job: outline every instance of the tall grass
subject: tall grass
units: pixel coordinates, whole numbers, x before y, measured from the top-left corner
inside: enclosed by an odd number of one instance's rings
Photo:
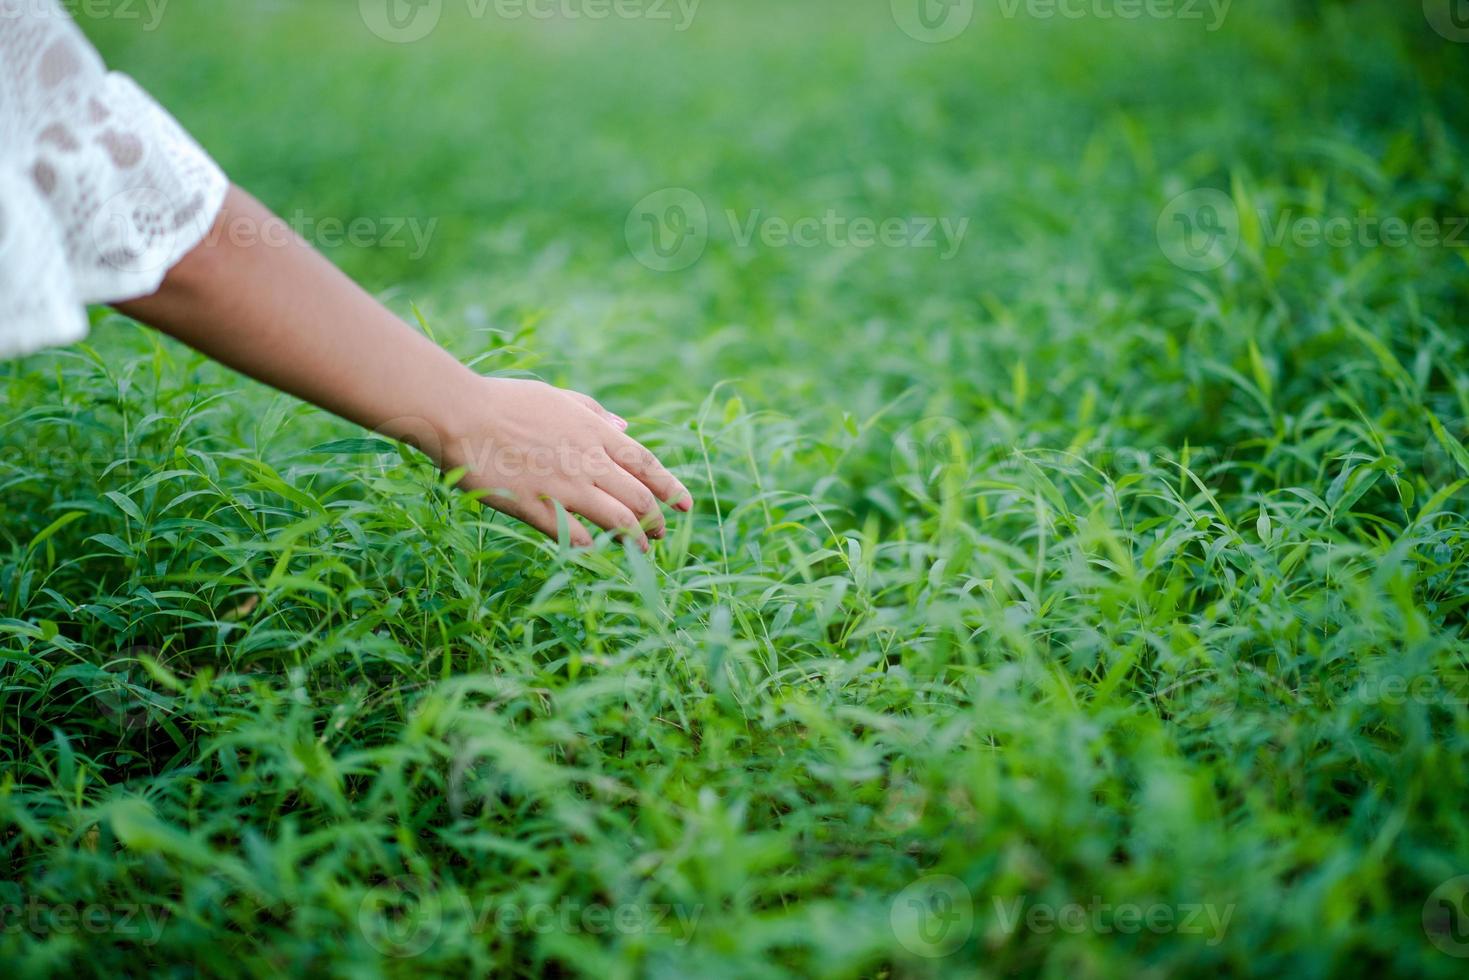
[[[569,553],[460,498],[419,458],[240,379],[117,317],[100,313],[88,343],[0,366],[0,750],[2,957],[30,972],[798,976],[1458,974],[1462,968],[1469,780],[1466,243],[1312,245],[1275,229],[1346,214],[1451,224],[1469,211],[1459,79],[1466,54],[1408,10],[1242,5],[1213,33],[1192,22],[983,16],[958,40],[928,46],[898,31],[884,4],[716,7],[710,0],[686,33],[643,22],[478,21],[457,10],[424,42],[389,46],[365,31],[352,4],[172,9],[151,35],[115,18],[87,25],[109,57],[170,103],[240,182],[288,217],[437,221],[427,252],[327,244],[331,256],[485,373],[532,374],[594,392],[670,462],[700,503],[648,557],[614,545]],[[754,219],[823,216],[970,219],[960,249],[743,246],[732,229]],[[624,220],[639,199],[668,186],[692,190],[711,214],[707,250],[689,269],[661,274],[630,255]],[[1219,268],[1193,273],[1168,260],[1157,227],[1170,199],[1203,187],[1225,194],[1240,223],[1238,252]]]

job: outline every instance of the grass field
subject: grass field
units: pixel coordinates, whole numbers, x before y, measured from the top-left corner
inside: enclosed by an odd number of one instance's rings
[[[394,308],[486,373],[529,374],[596,394],[674,467],[699,503],[646,558],[605,540],[590,553],[563,551],[448,491],[427,463],[100,310],[88,343],[0,365],[0,854],[0,957],[24,974],[782,976],[1462,976],[1469,954],[1469,285],[1468,43],[1417,3],[1175,4],[1129,20],[1104,0],[1066,8],[981,0],[963,31],[886,1],[630,3],[603,20],[577,2],[542,20],[514,4],[445,1],[435,29],[408,44],[383,39],[370,2],[170,4],[156,20],[95,16],[85,26],[106,56],[165,101],[232,174]]]

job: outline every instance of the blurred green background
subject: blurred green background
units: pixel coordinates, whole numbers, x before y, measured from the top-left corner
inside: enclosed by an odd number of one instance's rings
[[[1108,326],[1141,316],[1175,322],[1195,316],[1194,299],[1160,260],[1154,224],[1168,199],[1195,186],[1228,189],[1236,176],[1267,206],[1413,217],[1463,209],[1457,142],[1465,46],[1445,41],[1413,5],[1386,11],[1365,3],[1163,4],[1173,15],[1123,20],[1106,1],[1052,8],[1043,3],[773,3],[632,4],[639,16],[590,19],[580,4],[444,1],[426,38],[391,44],[370,31],[373,3],[170,4],[151,34],[126,21],[98,21],[94,33],[111,61],[158,93],[239,182],[286,216],[433,227],[421,259],[414,248],[327,248],[348,272],[399,303],[417,302],[443,332],[540,318],[564,381],[611,394],[627,409],[673,385],[680,397],[697,400],[711,383],[738,375],[777,402],[819,390],[809,359],[858,355],[843,373],[845,406],[864,416],[915,383],[915,368],[962,401],[973,401],[977,375],[1035,351],[1041,389],[1071,394],[1083,371],[1103,402],[1125,393],[1141,416],[1169,405],[1165,444],[1190,433],[1195,409],[1164,386],[1139,391],[1121,365],[1164,353],[1149,340],[1136,349]],[[724,213],[795,219],[834,210],[845,216],[967,218],[967,236],[950,262],[925,249],[739,248]],[[658,273],[635,262],[623,233],[628,212],[646,195],[671,186],[694,191],[711,211],[714,233],[706,258],[681,274]],[[1271,254],[1273,288],[1311,297],[1362,267],[1355,250],[1320,249],[1302,264]],[[1392,292],[1409,264],[1416,287],[1440,296],[1463,265],[1441,253],[1430,263],[1382,248],[1364,257],[1393,267],[1371,281]],[[923,43],[901,30],[894,10],[930,8],[968,27],[947,43]],[[915,353],[889,373],[862,349],[893,338]],[[607,346],[641,345],[652,363],[631,377]],[[1091,358],[1050,358],[1048,350],[1094,343]],[[572,11],[541,20],[528,11]]]

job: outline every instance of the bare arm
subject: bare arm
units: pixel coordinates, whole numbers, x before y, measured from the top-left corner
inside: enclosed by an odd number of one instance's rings
[[[687,490],[645,449],[623,433],[626,424],[586,396],[537,382],[480,377],[385,309],[245,192],[231,187],[212,233],[171,270],[157,294],[117,305],[120,310],[171,335],[228,366],[361,425],[419,446],[444,469],[466,467],[463,489],[489,491],[483,502],[555,536],[554,500],[602,528],[627,532],[646,548],[644,533],[658,538],[665,530],[658,499],[684,510],[692,508]],[[578,546],[591,543],[587,530],[571,520],[571,539]],[[231,225],[253,228],[248,245],[232,241]]]

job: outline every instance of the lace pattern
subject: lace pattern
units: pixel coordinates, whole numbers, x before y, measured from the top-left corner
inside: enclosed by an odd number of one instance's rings
[[[228,186],[222,171],[170,116],[125,76],[108,72],[94,49],[55,0],[0,0],[0,356],[11,356],[78,339],[86,334],[85,304],[126,300],[155,292],[167,271],[197,244],[211,228]]]

